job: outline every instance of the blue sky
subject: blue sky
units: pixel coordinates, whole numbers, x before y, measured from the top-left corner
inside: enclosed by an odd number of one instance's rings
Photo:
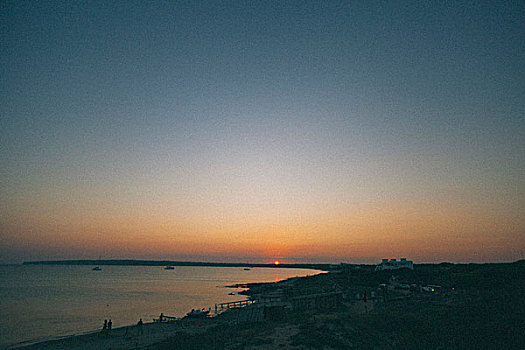
[[[241,255],[243,245],[259,247],[250,253],[253,259],[273,256],[326,260],[337,246],[336,260],[372,260],[384,255],[412,255],[421,260],[513,260],[524,250],[525,85],[524,6],[520,1],[434,2],[391,1],[261,2],[136,1],[114,2],[94,1],[72,2],[48,1],[44,2],[5,2],[1,4],[0,89],[0,139],[3,254],[6,261],[77,256],[149,257],[226,259]],[[92,238],[100,233],[113,239],[108,249]],[[135,246],[137,236],[152,244],[146,252]],[[228,240],[242,243],[229,249]],[[423,227],[416,218],[429,218]],[[430,218],[443,217],[432,225]],[[155,245],[165,247],[156,254]]]

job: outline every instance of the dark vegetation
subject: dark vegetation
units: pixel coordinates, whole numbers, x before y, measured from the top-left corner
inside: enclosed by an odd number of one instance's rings
[[[325,349],[525,349],[525,260],[510,264],[456,264],[417,265],[414,270],[375,271],[369,266],[343,268],[334,272],[296,280],[292,283],[258,285],[251,287],[250,294],[257,295],[279,291],[286,297],[338,290],[345,293],[345,300],[338,308],[330,310],[310,309],[278,312],[261,323],[247,324],[219,323],[204,333],[192,335],[181,333],[154,347],[160,349],[223,349],[266,348]],[[387,299],[383,299],[378,285],[390,281],[393,274],[402,283],[422,285],[440,285],[439,293],[428,293],[417,290],[398,290],[392,287]],[[377,292],[377,299],[368,301],[369,313],[356,312],[356,306],[364,303],[355,299],[354,294],[365,290]],[[272,335],[285,327],[295,327],[286,344],[276,343]]]
[[[179,332],[167,340],[150,348],[152,349],[160,349],[173,350],[178,349],[191,350],[224,349],[243,349],[247,347],[266,344],[272,344],[270,337],[276,326],[274,323],[266,322],[262,324],[233,325],[225,324],[219,324],[215,326],[203,333],[189,334],[183,332]]]

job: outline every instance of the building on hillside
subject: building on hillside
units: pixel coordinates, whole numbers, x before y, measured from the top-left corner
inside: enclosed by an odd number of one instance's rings
[[[387,270],[391,270],[404,268],[413,269],[413,261],[408,260],[405,258],[401,258],[400,260],[392,259],[382,259],[382,262],[378,265],[377,265],[375,269],[376,271]]]

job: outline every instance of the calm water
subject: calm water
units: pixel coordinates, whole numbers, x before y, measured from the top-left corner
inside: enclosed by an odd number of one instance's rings
[[[92,266],[41,266],[19,265],[15,266],[0,266],[0,314],[2,318],[2,325],[0,329],[0,348],[21,342],[46,340],[54,337],[89,332],[101,328],[104,319],[112,319],[114,328],[136,323],[140,317],[147,323],[162,312],[169,316],[182,316],[193,308],[213,307],[215,303],[246,299],[239,295],[232,296],[227,294],[237,290],[223,287],[230,284],[249,282],[273,282],[291,277],[317,274],[316,270],[256,268],[246,271],[242,268],[204,267],[177,267],[173,270],[166,270],[162,267],[136,266],[101,266],[102,271],[92,271]]]

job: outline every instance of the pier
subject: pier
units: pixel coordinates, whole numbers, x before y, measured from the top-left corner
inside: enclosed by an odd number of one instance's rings
[[[282,301],[280,297],[269,297],[271,298],[257,299],[253,299],[237,301],[215,304],[215,313],[216,315],[231,309],[235,309],[244,308],[249,306],[258,307],[284,306],[288,304]]]
[[[257,300],[250,299],[252,300],[246,300],[229,302],[223,303],[215,304],[215,314],[231,309],[240,308],[255,304]]]

